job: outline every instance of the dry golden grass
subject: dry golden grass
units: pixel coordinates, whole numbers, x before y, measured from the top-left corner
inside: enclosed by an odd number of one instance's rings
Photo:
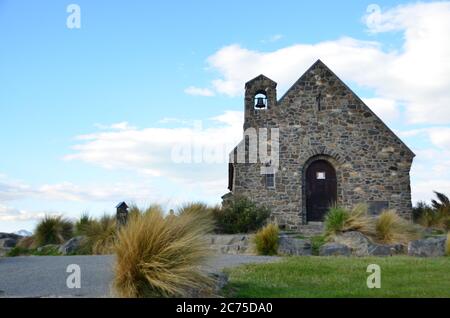
[[[34,236],[27,236],[29,237],[25,237],[21,239],[20,239],[16,245],[18,247],[27,249],[31,249],[31,248],[35,247],[35,240]]]
[[[105,215],[99,219],[101,220],[94,220],[85,227],[84,232],[86,237],[83,249],[87,250],[89,253],[96,254],[112,254],[114,251],[114,244],[116,237],[116,221],[114,217],[109,215]]]
[[[391,210],[386,210],[381,213],[375,220],[375,229],[376,233],[375,237],[376,241],[381,243],[388,244],[396,243],[405,244],[412,240],[420,238],[419,232],[411,222],[400,217],[395,211]]]
[[[212,230],[212,220],[208,218],[198,218],[192,213],[184,213],[178,216],[163,217],[161,213],[153,212],[151,213],[141,213],[139,217],[131,218],[128,224],[119,231],[115,248],[117,256],[116,261],[114,287],[119,297],[168,297],[189,296],[192,290],[203,290],[212,284],[210,278],[200,269],[211,253],[205,235]]]
[[[357,204],[353,209],[349,210],[336,206],[330,208],[326,216],[325,221],[326,234],[328,237],[332,237],[341,233],[345,232],[354,231],[358,231],[366,235],[370,236],[374,234],[373,218],[368,215],[368,210],[367,205],[363,204]]]
[[[278,247],[279,243],[279,228],[277,224],[270,223],[257,232],[254,237],[254,240],[256,248],[256,252],[260,255],[273,255],[277,254]]]
[[[368,236],[372,236],[375,232],[373,218],[368,215],[368,208],[366,204],[360,203],[355,206],[350,212],[348,217],[344,225],[343,230],[344,232],[351,231],[358,231]]]

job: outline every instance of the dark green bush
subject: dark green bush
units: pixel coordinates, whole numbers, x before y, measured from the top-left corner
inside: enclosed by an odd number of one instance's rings
[[[221,233],[233,234],[236,233],[247,233],[256,231],[263,226],[270,214],[270,210],[263,206],[258,206],[249,199],[243,196],[236,196],[224,203],[223,208],[213,208],[212,211],[216,225],[216,232]]]
[[[425,219],[426,218],[430,218],[426,216],[434,213],[434,212],[432,207],[425,202],[424,201],[420,201],[413,207],[412,212],[413,219],[415,222],[419,222]]]

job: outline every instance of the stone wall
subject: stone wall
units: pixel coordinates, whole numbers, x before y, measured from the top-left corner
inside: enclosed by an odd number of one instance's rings
[[[316,159],[324,159],[331,163],[336,170],[337,182],[337,204],[348,207],[361,202],[368,203],[374,207],[386,204],[408,219],[411,214],[410,178],[409,173],[414,155],[404,143],[335,75],[319,60],[306,72],[280,100],[276,103],[276,83],[263,76],[259,76],[246,84],[245,109],[245,121],[244,128],[280,128],[280,166],[275,178],[276,188],[266,190],[264,177],[260,171],[261,163],[234,163],[233,193],[243,194],[260,204],[266,205],[273,210],[272,217],[288,229],[297,229],[299,225],[306,222],[306,209],[304,189],[304,177],[307,166]],[[269,109],[253,110],[253,93],[262,89],[268,89]],[[317,96],[321,94],[321,110],[318,109]]]

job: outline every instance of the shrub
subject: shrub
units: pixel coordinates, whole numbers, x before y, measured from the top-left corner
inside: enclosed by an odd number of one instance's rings
[[[12,257],[20,256],[24,255],[51,256],[58,256],[62,254],[58,251],[58,245],[48,245],[42,247],[38,250],[39,249],[26,248],[18,246],[15,247],[8,251],[7,255],[5,256]]]
[[[255,244],[258,255],[273,255],[277,254],[278,247],[279,243],[279,230],[278,225],[271,223],[264,227],[255,234],[254,239]]]
[[[10,257],[14,257],[24,255],[28,255],[32,254],[32,250],[31,250],[28,248],[17,246],[15,246],[15,247],[8,251],[6,255],[6,256]]]
[[[321,246],[325,244],[327,241],[326,237],[323,235],[312,236],[311,238],[312,254],[315,255],[319,255],[319,251]]]
[[[368,208],[366,204],[357,204],[349,213],[349,217],[346,222],[344,227],[344,231],[358,231],[366,235],[370,236],[374,234],[373,217],[368,216]]]
[[[375,223],[376,239],[378,242],[386,244],[399,243],[405,244],[410,241],[419,238],[419,234],[417,230],[412,223],[400,217],[395,211],[391,210],[385,210],[376,218]]]
[[[450,200],[445,194],[435,191],[434,192],[437,198],[432,200],[432,206],[428,206],[426,203],[420,202],[417,205],[413,210],[416,214],[421,213],[420,217],[418,218],[417,222],[423,226],[428,227],[440,228],[446,230],[450,230]]]
[[[336,206],[330,208],[325,217],[325,222],[324,222],[326,234],[329,235],[337,234],[343,232],[345,224],[349,217],[349,215],[348,211],[343,208]]]
[[[200,214],[198,215],[206,214],[210,214],[212,209],[206,204],[202,202],[192,202],[190,203],[186,203],[181,206],[177,211],[177,215],[181,215],[187,213]]]
[[[163,208],[158,204],[150,204],[147,208],[143,209],[139,208],[137,205],[133,204],[129,207],[128,212],[128,219],[130,219],[134,217],[138,217],[142,215],[143,214],[149,213],[156,212],[163,214],[164,214]]]
[[[19,240],[15,246],[23,249],[29,249],[36,245],[35,242],[35,237],[33,236],[27,236],[29,237],[24,237]]]
[[[372,218],[368,215],[367,210],[368,212],[367,205],[363,204],[357,204],[353,209],[349,210],[336,206],[330,208],[325,218],[325,227],[326,235],[329,236],[336,235],[340,233],[351,231],[358,231],[368,236],[373,235],[374,231],[373,226],[373,222]]]
[[[237,233],[246,233],[255,231],[261,227],[270,215],[270,210],[262,206],[257,206],[254,202],[243,196],[235,196],[224,204],[223,208],[213,208],[212,212],[216,223],[216,231],[220,233],[226,233],[230,234]]]
[[[86,230],[93,221],[94,223],[94,221],[87,212],[86,212],[82,214],[79,219],[75,224],[75,232],[77,236],[84,235],[86,234]]]
[[[439,214],[434,210],[430,208],[430,209],[423,211],[423,212],[417,221],[417,223],[427,228],[434,227],[438,226],[440,220]]]
[[[413,207],[412,212],[412,216],[414,221],[418,223],[421,223],[421,220],[428,214],[433,212],[433,211],[432,207],[425,202],[424,201],[420,201]]]
[[[60,216],[52,216],[46,215],[38,224],[34,233],[34,240],[33,247],[41,246],[51,244],[62,244],[73,236],[73,224],[69,220],[65,219]]]
[[[115,246],[116,258],[114,287],[120,297],[153,297],[188,296],[191,289],[200,289],[208,287],[210,283],[208,276],[202,273],[199,266],[204,264],[211,251],[204,236],[212,229],[212,218],[196,218],[194,214],[184,213],[176,217],[163,217],[161,213],[154,212],[152,213],[144,213],[137,217],[130,219],[129,223],[119,231],[117,242]]]
[[[81,247],[79,252],[82,254],[109,254],[113,252],[113,246],[115,241],[116,235],[116,221],[114,217],[105,214],[98,220],[92,220],[84,229],[85,240]]]

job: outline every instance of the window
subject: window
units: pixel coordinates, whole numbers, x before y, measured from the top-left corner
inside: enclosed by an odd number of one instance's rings
[[[275,188],[275,174],[271,173],[265,175],[266,183],[266,188]]]
[[[320,91],[319,93],[316,97],[317,109],[319,111],[323,110],[323,107],[321,103],[322,99],[322,94]]]
[[[266,91],[260,91],[255,95],[254,100],[254,108],[257,109],[267,109],[268,107],[267,100],[267,96],[265,92]]]
[[[325,172],[317,172],[316,175],[316,179],[321,180],[322,180],[326,179],[326,175]]]

